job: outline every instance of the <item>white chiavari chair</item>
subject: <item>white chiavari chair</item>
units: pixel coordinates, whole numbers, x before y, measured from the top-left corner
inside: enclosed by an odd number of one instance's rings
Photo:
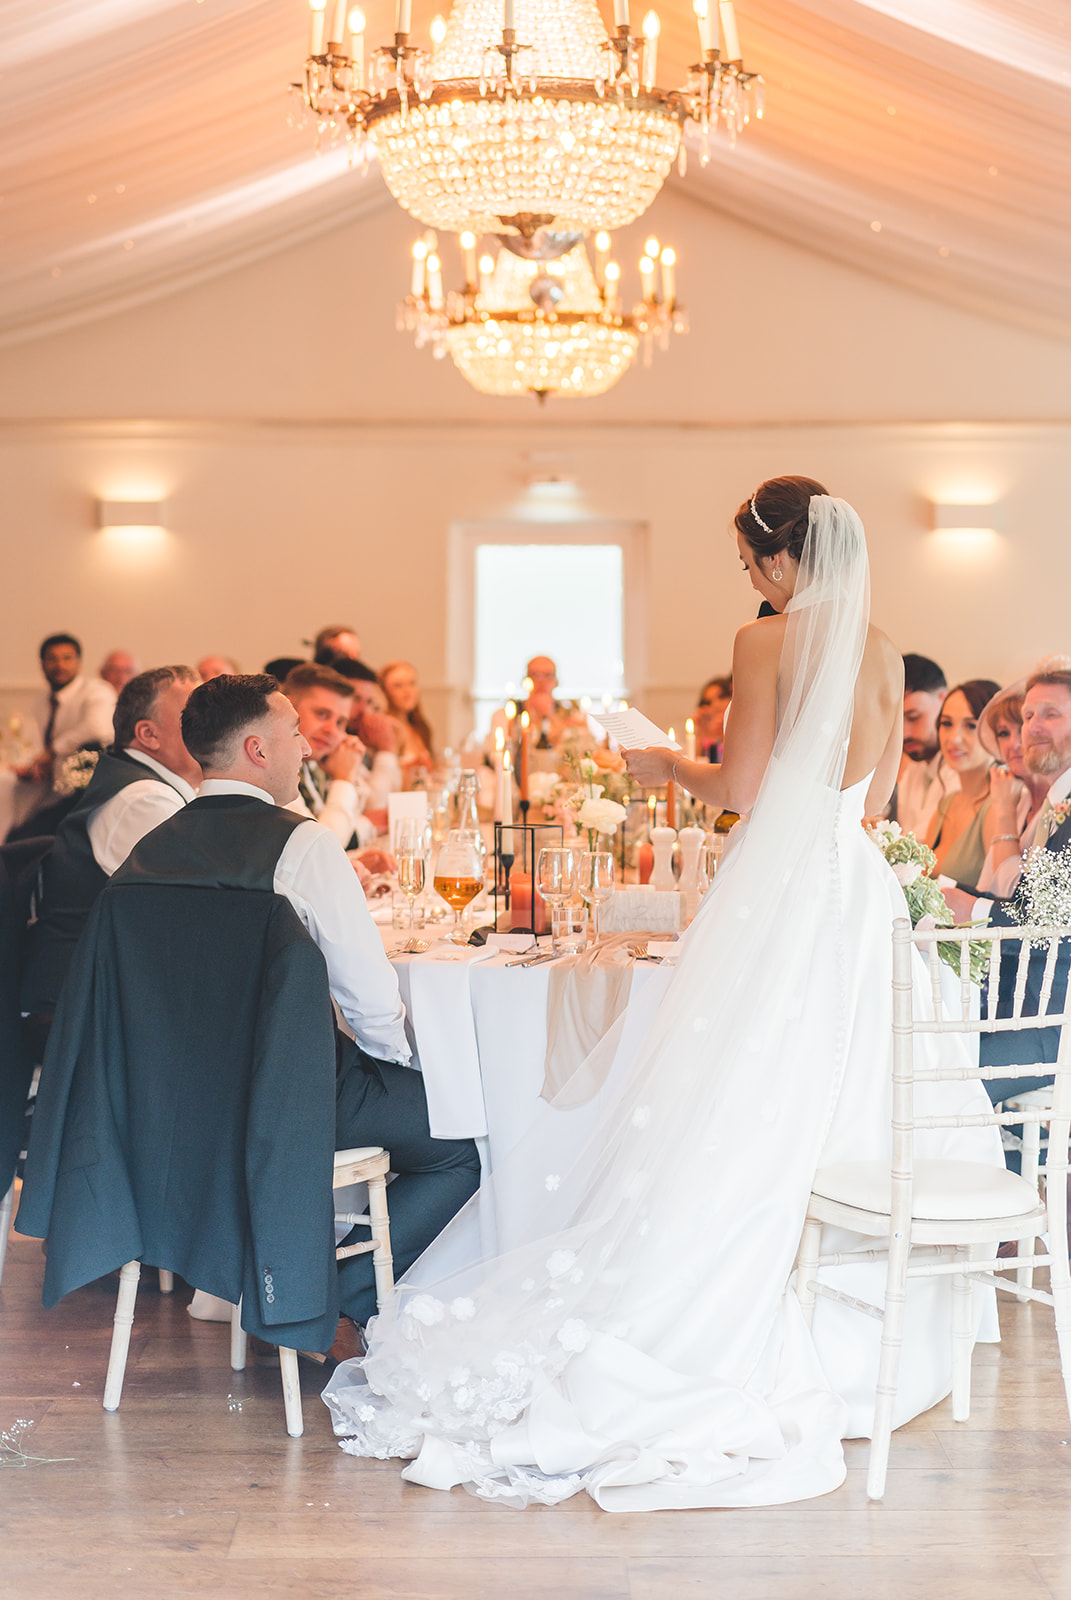
[[[389,1153],[376,1146],[334,1152],[333,1188],[337,1190],[361,1183],[367,1184],[368,1210],[364,1214],[338,1213],[334,1220],[348,1229],[360,1225],[369,1229],[370,1238],[335,1248],[336,1261],[370,1252],[373,1257],[377,1304],[380,1308],[393,1292],[394,1282],[385,1182],[390,1166]],[[126,1263],[120,1270],[120,1281],[103,1402],[104,1410],[117,1411],[120,1402],[133,1321],[141,1264],[138,1260]],[[300,1437],[304,1429],[296,1348],[279,1347],[279,1353],[286,1428],[290,1437]],[[231,1321],[231,1366],[236,1372],[246,1368],[247,1336],[241,1325],[241,1301],[233,1309]]]
[[[895,922],[893,938],[893,1103],[891,1167],[882,1161],[844,1163],[819,1170],[815,1177],[797,1266],[797,1294],[809,1322],[817,1295],[828,1296],[882,1321],[882,1337],[867,1487],[869,1499],[883,1498],[898,1379],[908,1281],[919,1277],[952,1276],[952,1413],[956,1422],[969,1419],[973,1338],[972,1283],[980,1282],[1054,1308],[1062,1375],[1071,1411],[1071,1293],[1067,1241],[1068,1134],[1071,1123],[1071,1042],[1067,966],[1071,927],[916,931],[905,918]],[[935,1081],[1039,1076],[1039,1065],[931,1068],[916,1067],[914,1043],[917,1035],[1003,1033],[1039,1027],[1062,1027],[1057,1060],[1041,1070],[1056,1074],[1050,1102],[969,1115],[921,1116],[915,1112],[915,1085]],[[923,1129],[1041,1124],[1050,1125],[1047,1193],[1041,1198],[1037,1180],[976,1162],[915,1159],[914,1135]],[[886,1265],[884,1305],[867,1305],[817,1280],[819,1268],[853,1261],[882,1260]],[[886,1243],[882,1248],[820,1256],[821,1231],[828,1223]],[[1000,1259],[978,1259],[979,1248],[1009,1240],[1026,1241],[1047,1232],[1048,1252]],[[981,941],[990,946],[992,979],[983,990],[983,1005],[970,978],[969,943]],[[938,944],[959,944],[959,980],[951,1003],[943,986]],[[916,1005],[911,973],[915,948],[926,958],[931,978],[925,1016]],[[1048,1266],[1051,1286],[1045,1291],[1023,1281],[1023,1270]]]

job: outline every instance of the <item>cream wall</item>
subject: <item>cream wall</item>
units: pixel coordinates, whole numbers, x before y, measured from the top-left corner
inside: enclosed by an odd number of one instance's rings
[[[452,523],[541,517],[541,503],[524,488],[535,455],[553,454],[577,486],[568,517],[640,521],[649,527],[648,684],[634,686],[654,716],[680,722],[701,679],[728,666],[732,630],[755,610],[725,530],[735,505],[763,476],[791,470],[816,476],[857,505],[869,529],[874,569],[874,615],[902,647],[936,654],[952,675],[1012,676],[1042,652],[1071,647],[1060,567],[1071,412],[1068,348],[946,308],[740,227],[672,194],[647,219],[680,253],[682,292],[692,303],[692,334],[597,403],[486,400],[393,330],[393,306],[414,226],[395,209],[122,317],[5,353],[0,371],[0,496],[5,534],[0,683],[32,683],[36,641],[54,627],[81,631],[91,660],[122,643],[153,663],[223,650],[250,667],[292,650],[325,620],[354,620],[370,660],[411,656],[428,684],[432,717],[457,735],[464,725],[463,685],[447,683],[447,533]],[[165,495],[169,529],[156,545],[135,550],[93,530],[93,497]],[[1002,535],[958,549],[928,531],[925,497],[999,499]]]

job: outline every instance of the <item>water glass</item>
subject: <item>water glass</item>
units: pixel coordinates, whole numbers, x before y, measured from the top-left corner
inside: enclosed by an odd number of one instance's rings
[[[600,903],[613,895],[615,884],[615,861],[612,851],[584,851],[580,856],[578,889],[591,908],[591,937],[593,944],[598,936],[598,908]]]

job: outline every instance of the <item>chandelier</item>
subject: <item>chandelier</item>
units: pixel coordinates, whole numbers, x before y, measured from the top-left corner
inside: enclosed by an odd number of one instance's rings
[[[438,16],[432,24],[430,51],[411,41],[411,0],[398,0],[394,41],[366,57],[364,12],[334,0],[329,28],[325,0],[311,0],[313,33],[300,92],[321,127],[373,148],[390,192],[416,219],[439,230],[509,233],[527,240],[541,230],[582,233],[623,226],[639,217],[654,200],[675,158],[684,172],[683,131],[691,124],[699,130],[702,162],[709,159],[711,132],[722,124],[733,138],[754,113],[761,117],[762,78],[743,69],[731,0],[695,0],[702,56],[682,89],[666,90],[656,87],[659,18],[649,10],[637,37],[630,26],[628,0],[614,0],[615,34],[607,37],[595,0],[457,0],[447,22]]]
[[[460,236],[465,284],[462,290],[445,294],[436,233],[428,232],[414,246],[410,293],[399,307],[399,327],[415,333],[418,348],[430,345],[436,357],[450,355],[461,374],[480,392],[501,396],[535,394],[541,402],[550,394],[581,399],[605,393],[628,369],[641,349],[649,365],[656,342],[665,350],[671,333],[687,331],[686,315],[676,301],[676,253],[649,237],[640,263],[641,299],[629,313],[621,308],[620,267],[611,257],[611,238],[603,231],[596,236],[594,269],[583,244],[571,236],[539,235],[541,260],[517,253],[518,240],[502,235],[497,259],[488,253],[477,260],[477,237],[469,230]]]

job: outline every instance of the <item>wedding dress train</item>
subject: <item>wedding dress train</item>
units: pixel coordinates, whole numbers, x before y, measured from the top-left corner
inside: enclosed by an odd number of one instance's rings
[[[889,1153],[891,1094],[891,921],[905,909],[898,882],[859,825],[870,779],[839,789],[868,614],[868,578],[862,529],[850,506],[817,495],[781,660],[777,740],[759,797],[683,941],[678,966],[636,1059],[613,1070],[617,1093],[585,1147],[568,1159],[570,1112],[549,1110],[510,1158],[509,1209],[491,1179],[403,1279],[394,1300],[371,1325],[368,1357],[339,1367],[324,1392],[342,1448],[356,1455],[413,1457],[403,1476],[433,1488],[463,1484],[478,1496],[518,1506],[586,1493],[607,1510],[769,1505],[825,1493],[844,1479],[842,1436],[869,1432],[880,1325],[841,1305],[820,1299],[810,1333],[792,1289],[792,1270],[814,1170],[822,1163]],[[897,1423],[935,1403],[951,1387],[946,1279],[912,1286]],[[935,1132],[920,1152],[1001,1163],[999,1140],[990,1129]],[[933,1084],[927,1110],[989,1106],[978,1083]],[[848,1293],[881,1297],[876,1267],[836,1268]],[[934,1050],[966,1049],[961,1039],[934,1037]]]

